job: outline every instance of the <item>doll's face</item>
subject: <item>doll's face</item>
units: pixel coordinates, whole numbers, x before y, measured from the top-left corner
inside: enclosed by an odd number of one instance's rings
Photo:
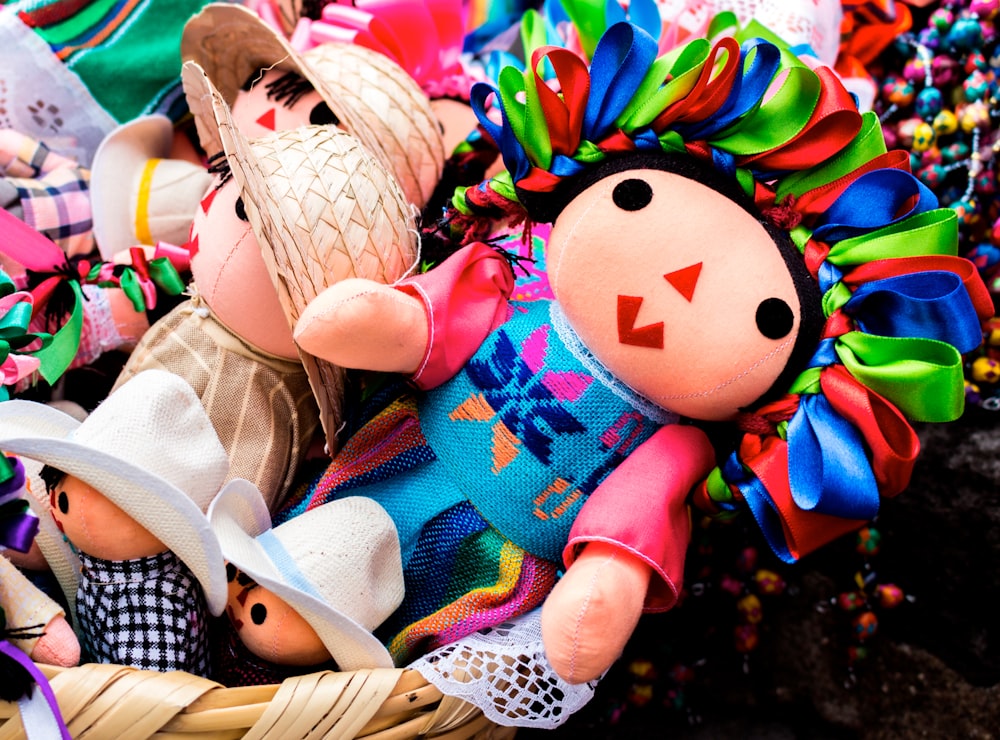
[[[768,391],[789,360],[799,330],[801,309],[793,282],[775,242],[754,217],[716,191],[682,176],[658,170],[629,170],[601,179],[574,199],[557,218],[548,241],[546,257],[552,289],[573,328],[594,355],[627,385],[667,409],[692,418],[712,420],[728,419]]]
[[[340,123],[319,94],[309,83],[297,74],[278,69],[271,69],[254,75],[237,94],[231,107],[233,119],[240,131],[249,138],[257,138],[278,131],[293,129],[306,124],[320,125]]]
[[[236,334],[269,353],[292,359],[298,358],[288,322],[282,310],[278,296],[268,273],[257,241],[246,215],[238,183],[232,178],[219,188],[214,185],[207,193],[196,212],[192,226],[190,243],[192,276],[200,294],[219,319]]]
[[[89,555],[107,560],[117,561],[148,557],[164,552],[168,549],[164,544],[105,496],[83,481],[71,475],[67,475],[49,491],[51,513],[58,527],[76,548]]]
[[[226,568],[229,581],[227,613],[243,644],[256,655],[277,664],[287,665],[311,666],[330,660],[331,656],[314,629],[282,599],[256,583],[229,563]]]

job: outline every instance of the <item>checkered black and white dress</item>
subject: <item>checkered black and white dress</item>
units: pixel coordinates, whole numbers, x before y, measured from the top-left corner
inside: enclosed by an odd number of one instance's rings
[[[82,634],[82,646],[87,660],[165,672],[179,670],[207,677],[209,669],[208,625],[207,611],[201,588],[189,570],[175,554],[169,551],[152,557],[120,561],[103,560],[80,552],[82,571],[77,593],[77,614]]]

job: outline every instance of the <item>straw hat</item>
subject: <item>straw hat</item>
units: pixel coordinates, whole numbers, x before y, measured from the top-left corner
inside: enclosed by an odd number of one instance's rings
[[[173,125],[169,118],[161,115],[151,115],[135,119],[116,128],[103,139],[95,155],[91,172],[90,187],[95,237],[103,259],[111,260],[114,254],[138,244],[154,245],[159,241],[175,244],[186,243],[197,206],[212,183],[212,176],[205,168],[187,160],[170,158],[173,142]]]
[[[391,166],[391,159],[376,135],[357,112],[303,63],[301,57],[280,34],[267,24],[252,10],[241,5],[228,3],[210,3],[186,22],[181,40],[181,57],[183,62],[194,61],[204,70],[227,104],[231,106],[243,85],[251,75],[265,68],[295,72],[311,83],[340,121],[340,127],[354,135],[387,166]],[[203,140],[202,145],[210,156],[218,151],[209,149]]]
[[[91,485],[159,539],[185,563],[202,586],[209,609],[217,615],[226,607],[227,585],[223,556],[204,513],[224,482],[229,468],[228,458],[199,399],[187,383],[174,374],[158,370],[142,371],[107,398],[82,422],[47,405],[16,399],[0,404],[0,449],[50,465]]]
[[[421,209],[430,197],[441,176],[445,155],[441,131],[426,95],[405,70],[382,54],[355,45],[337,43],[323,44],[299,55],[283,37],[251,10],[239,5],[215,3],[207,5],[185,25],[181,48],[182,60],[198,62],[230,106],[248,77],[264,67],[296,72],[311,83],[340,121],[340,127],[354,135],[396,175],[408,200]]]
[[[398,64],[383,54],[355,44],[328,42],[312,48],[302,55],[303,63],[345,102],[360,114],[377,135],[391,159],[393,169],[408,199],[421,208],[428,202],[441,177],[446,156],[441,128],[427,96],[412,77]]]
[[[401,604],[404,588],[400,548],[396,528],[385,510],[371,498],[349,497],[314,508],[272,529],[270,515],[257,488],[237,478],[213,502],[207,514],[225,558],[261,586],[283,599],[312,626],[342,671],[394,666],[387,650],[371,633]]]
[[[417,239],[412,212],[392,175],[350,134],[330,126],[306,126],[248,141],[236,128],[225,101],[196,62],[186,62],[181,72],[184,87],[203,145],[226,153],[234,177],[243,191],[246,211],[290,326],[294,326],[305,307],[324,289],[346,277],[362,277],[390,284],[403,276],[417,260]],[[335,450],[343,388],[343,369],[299,351],[320,409],[322,423],[331,452]]]

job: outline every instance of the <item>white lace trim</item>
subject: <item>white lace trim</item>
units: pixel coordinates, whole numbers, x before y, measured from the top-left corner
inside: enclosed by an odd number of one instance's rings
[[[551,729],[560,725],[593,698],[598,681],[570,685],[557,675],[545,657],[541,639],[540,608],[509,622],[474,633],[456,642],[433,651],[409,665],[444,694],[465,700],[482,710],[488,719],[499,725]]]
[[[597,380],[612,392],[648,418],[662,425],[677,423],[679,416],[663,408],[635,391],[621,381],[591,353],[570,325],[563,311],[556,301],[550,301],[550,320],[555,331],[567,349],[593,376]]]
[[[52,52],[48,45],[12,11],[0,12],[0,128],[9,128],[43,142],[51,151],[72,158],[85,167],[90,167],[94,153],[102,140],[116,125],[116,121],[96,101],[77,75],[68,69]]]

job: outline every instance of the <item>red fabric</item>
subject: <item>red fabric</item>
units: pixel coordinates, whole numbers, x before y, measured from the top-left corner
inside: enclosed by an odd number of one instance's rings
[[[686,503],[689,492],[715,465],[714,451],[705,434],[696,427],[676,425],[664,426],[635,450],[601,483],[584,504],[575,520],[563,557],[567,568],[571,565],[582,546],[589,542],[604,542],[620,548],[647,563],[658,577],[651,578],[644,608],[646,612],[665,611],[675,605],[683,577],[685,556],[691,533],[690,515]]]
[[[505,321],[508,315],[508,299],[514,288],[514,277],[507,261],[488,245],[478,242],[462,248],[429,272],[407,279],[396,288],[423,301],[428,318],[428,345],[423,363],[412,379],[418,387],[425,390],[441,384],[450,378],[467,363],[489,333]]]

